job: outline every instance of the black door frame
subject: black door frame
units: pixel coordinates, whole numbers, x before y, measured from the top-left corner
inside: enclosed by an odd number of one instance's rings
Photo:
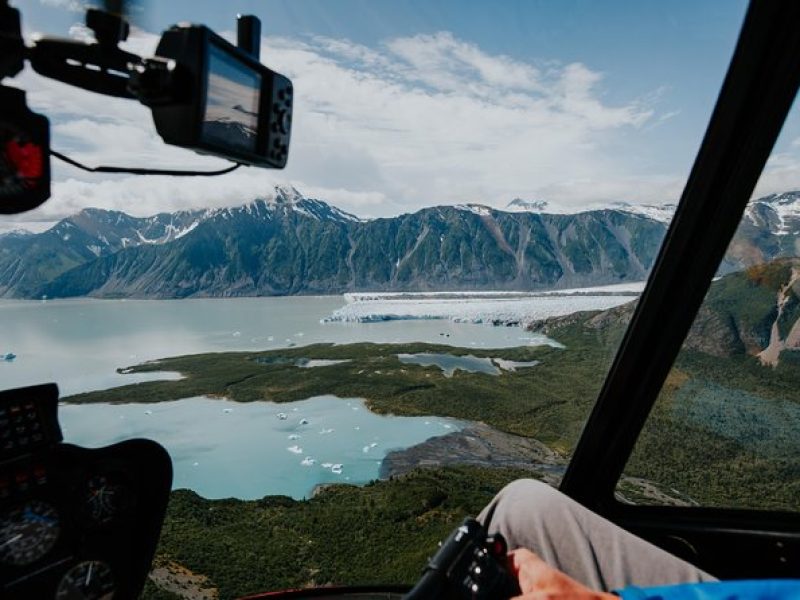
[[[736,230],[797,93],[800,82],[800,3],[795,0],[753,0],[749,6],[734,54],[697,157],[648,282],[563,479],[561,490],[586,506],[633,529],[657,531],[668,523],[673,533],[681,530],[736,535],[767,535],[770,531],[800,538],[800,514],[736,510],[648,508],[625,506],[614,499],[614,490],[653,405],[710,286],[713,277]]]

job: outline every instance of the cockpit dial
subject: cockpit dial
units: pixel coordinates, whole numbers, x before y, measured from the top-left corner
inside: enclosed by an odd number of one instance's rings
[[[84,561],[71,568],[62,578],[56,591],[55,600],[112,600],[114,593],[114,578],[111,569],[106,563],[99,561]]]
[[[90,519],[97,525],[105,525],[115,520],[125,508],[129,500],[126,496],[126,489],[124,485],[105,475],[96,475],[88,479],[84,494],[85,510]]]
[[[39,500],[32,500],[15,508],[0,516],[0,563],[16,566],[24,566],[32,563],[43,557],[53,548],[57,541],[60,533],[60,525],[58,513],[51,505]]]

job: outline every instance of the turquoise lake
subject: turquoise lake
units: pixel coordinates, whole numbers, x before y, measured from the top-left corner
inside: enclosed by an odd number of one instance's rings
[[[161,357],[208,352],[275,349],[324,342],[337,343],[372,342],[387,343],[426,342],[460,347],[497,348],[544,344],[551,340],[519,328],[430,319],[380,322],[321,322],[346,302],[342,296],[306,297],[167,300],[107,300],[81,299],[40,302],[0,300],[0,355],[10,351],[18,356],[11,362],[0,361],[0,389],[57,381],[62,396],[150,380],[180,377],[174,373],[121,374],[116,370]],[[98,447],[133,437],[147,437],[167,447],[174,461],[174,488],[188,487],[207,497],[259,498],[271,494],[284,494],[297,498],[308,497],[316,485],[332,482],[363,483],[377,478],[381,460],[390,449],[406,448],[463,426],[460,422],[440,418],[380,416],[368,412],[360,399],[342,399],[326,396],[280,405],[264,402],[238,404],[219,399],[195,398],[156,404],[139,404],[133,394],[130,404],[61,405],[60,414],[66,441],[87,447]],[[501,365],[484,359],[454,358],[442,354],[436,361],[442,369],[479,367],[495,376]],[[317,369],[316,360],[299,366]],[[601,306],[609,300],[601,296],[597,301]],[[510,362],[501,368],[514,369]]]
[[[189,488],[208,498],[235,497],[251,500],[276,493],[298,498],[309,497],[316,485],[326,483],[365,483],[378,477],[381,460],[389,450],[410,447],[429,438],[461,429],[459,421],[433,417],[401,417],[377,415],[366,409],[362,400],[322,396],[302,401],[279,404],[268,402],[241,403],[201,397],[154,404],[61,405],[59,412],[65,439],[95,448],[133,437],[146,437],[159,442],[170,452],[174,467],[174,488]]]

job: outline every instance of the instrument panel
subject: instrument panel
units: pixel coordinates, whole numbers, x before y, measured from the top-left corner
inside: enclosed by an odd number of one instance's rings
[[[167,504],[172,478],[171,462],[164,448],[149,440],[130,440],[99,449],[87,449],[63,443],[57,419],[58,390],[54,384],[0,392],[0,598],[11,600],[122,600],[137,598],[144,584],[155,549]]]

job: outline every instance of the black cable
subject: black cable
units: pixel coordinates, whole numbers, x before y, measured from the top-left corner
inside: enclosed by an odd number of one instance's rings
[[[164,170],[160,169],[136,168],[108,166],[89,167],[78,162],[61,153],[51,149],[49,154],[73,166],[88,172],[113,173],[124,173],[138,175],[158,175],[181,176],[215,176],[227,174],[241,167],[243,163],[237,162],[233,165],[224,169],[213,171]]]

